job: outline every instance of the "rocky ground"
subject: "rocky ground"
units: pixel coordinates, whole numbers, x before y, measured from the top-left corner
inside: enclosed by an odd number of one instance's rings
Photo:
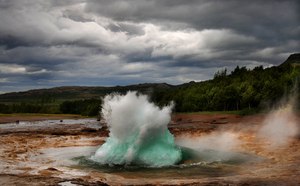
[[[288,144],[280,147],[273,148],[269,148],[270,145],[267,140],[258,140],[256,131],[265,118],[265,115],[242,116],[226,114],[174,114],[171,122],[169,126],[170,131],[178,138],[184,136],[195,137],[195,138],[212,134],[220,134],[224,132],[229,132],[235,136],[239,141],[239,145],[234,147],[235,151],[251,153],[262,158],[262,161],[253,162],[234,166],[234,173],[229,175],[189,177],[180,176],[172,177],[165,176],[163,171],[149,172],[158,176],[149,176],[145,177],[146,174],[120,172],[114,173],[105,172],[105,173],[92,169],[79,169],[68,157],[84,155],[88,152],[92,153],[97,147],[103,143],[108,134],[108,130],[95,120],[86,124],[79,119],[77,123],[65,124],[66,120],[45,124],[38,123],[29,125],[19,123],[5,124],[0,124],[0,185],[111,185],[141,185],[145,184],[154,185],[300,185],[300,137],[295,137],[289,140]],[[5,118],[5,121],[11,121],[22,120],[22,118],[13,118]],[[41,119],[49,119],[44,117],[42,118],[33,118],[34,121]],[[299,117],[297,121],[299,124]]]

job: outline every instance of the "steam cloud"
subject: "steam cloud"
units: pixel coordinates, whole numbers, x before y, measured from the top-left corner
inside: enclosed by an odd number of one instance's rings
[[[176,142],[178,145],[195,149],[217,149],[220,151],[228,151],[226,152],[233,150],[239,146],[240,142],[237,135],[235,133],[227,131],[223,131],[225,132],[218,132],[210,133],[210,134],[198,137],[182,136],[177,139]]]
[[[293,110],[294,107],[292,103],[289,103],[285,105],[274,111],[270,112],[264,121],[262,126],[258,132],[258,137],[264,139],[266,139],[270,146],[268,147],[273,148],[281,147],[288,144],[290,140],[298,135],[299,131],[297,122],[295,114]]]

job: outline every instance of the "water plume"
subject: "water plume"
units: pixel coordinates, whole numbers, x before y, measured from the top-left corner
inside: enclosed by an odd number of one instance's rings
[[[166,107],[160,108],[149,102],[148,97],[144,95],[138,95],[137,92],[129,92],[125,95],[112,94],[105,97],[102,107],[102,116],[105,120],[110,131],[109,136],[106,141],[96,152],[91,158],[92,160],[102,164],[115,165],[127,165],[132,164],[141,166],[158,167],[172,165],[178,163],[181,159],[181,149],[175,145],[173,136],[168,130],[167,126],[171,119],[172,104]]]

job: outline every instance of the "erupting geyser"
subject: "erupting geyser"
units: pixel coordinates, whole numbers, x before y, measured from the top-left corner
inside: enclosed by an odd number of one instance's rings
[[[131,164],[140,166],[159,167],[173,165],[179,162],[182,157],[181,149],[175,145],[173,136],[168,130],[167,126],[170,121],[171,117],[172,104],[166,107],[160,108],[149,102],[148,97],[144,95],[138,95],[137,92],[129,92],[125,95],[109,95],[105,97],[102,107],[102,116],[105,120],[110,130],[109,136],[106,141],[96,152],[91,158],[92,160],[102,164],[115,165],[127,165]]]

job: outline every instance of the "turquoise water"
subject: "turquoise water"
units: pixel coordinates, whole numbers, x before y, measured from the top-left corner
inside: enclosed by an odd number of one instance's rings
[[[174,138],[167,128],[158,128],[147,132],[146,136],[142,136],[147,140],[140,140],[140,134],[138,131],[125,139],[121,141],[113,137],[109,137],[103,145],[96,151],[95,155],[91,159],[97,162],[102,164],[115,165],[124,165],[129,164],[142,166],[155,167],[162,167],[176,164],[182,160],[182,153],[180,148],[176,146],[174,142]]]

